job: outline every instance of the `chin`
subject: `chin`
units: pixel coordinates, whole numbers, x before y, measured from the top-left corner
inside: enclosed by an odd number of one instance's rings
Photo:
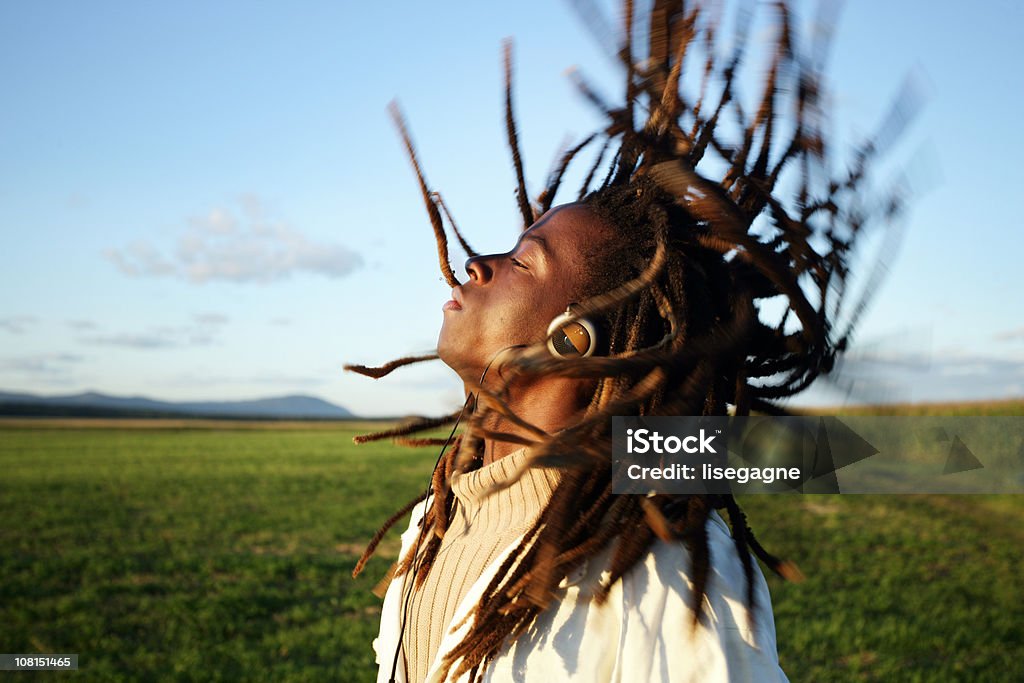
[[[471,364],[441,357],[441,360],[464,382],[470,382],[475,383],[479,381],[482,372],[482,368]]]
[[[457,373],[461,375],[460,368],[464,367],[467,363],[464,354],[460,353],[459,345],[446,337],[444,329],[442,328],[436,347],[438,357],[446,365]]]
[[[483,371],[484,366],[479,359],[469,355],[466,343],[459,343],[463,340],[446,340],[443,330],[437,345],[437,353],[440,360],[458,375],[464,381],[478,382]]]

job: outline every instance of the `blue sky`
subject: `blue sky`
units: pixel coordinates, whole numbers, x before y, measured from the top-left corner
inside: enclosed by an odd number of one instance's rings
[[[477,251],[506,251],[515,240],[518,225],[502,119],[501,40],[515,38],[517,113],[530,186],[535,193],[563,139],[591,131],[597,116],[575,93],[564,71],[575,65],[612,95],[620,91],[617,71],[567,2],[487,3],[109,3],[40,2],[0,4],[0,236],[0,388],[59,395],[88,389],[169,399],[233,399],[297,393],[315,394],[364,415],[441,412],[460,402],[460,383],[440,362],[412,367],[377,382],[341,371],[346,361],[373,364],[433,349],[448,288],[439,278],[431,233],[408,162],[385,109],[396,96],[405,111],[431,184],[442,192]],[[850,142],[872,130],[909,74],[925,97],[925,107],[891,155],[921,192],[905,218],[899,252],[885,258],[890,273],[859,330],[849,368],[870,379],[854,393],[898,400],[950,400],[1024,395],[1024,322],[1021,220],[1014,201],[1024,179],[1019,121],[1024,120],[1024,53],[1016,36],[1024,11],[1017,3],[870,2],[849,2],[840,15],[830,68],[836,138]],[[807,401],[842,401],[839,394],[818,394]]]

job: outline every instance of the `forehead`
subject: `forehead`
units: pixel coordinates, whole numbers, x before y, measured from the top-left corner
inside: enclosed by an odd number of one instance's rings
[[[582,204],[566,204],[551,209],[521,235],[520,242],[535,241],[555,258],[564,258],[583,253],[588,253],[599,249],[612,239],[614,232],[590,208]]]

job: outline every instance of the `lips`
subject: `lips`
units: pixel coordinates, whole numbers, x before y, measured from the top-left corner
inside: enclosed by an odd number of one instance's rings
[[[462,296],[459,287],[455,287],[452,291],[452,299],[446,302],[442,307],[442,311],[455,310],[462,310]]]

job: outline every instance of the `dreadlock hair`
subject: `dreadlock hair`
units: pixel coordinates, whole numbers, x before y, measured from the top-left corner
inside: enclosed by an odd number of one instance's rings
[[[453,513],[452,474],[480,467],[482,439],[511,441],[529,446],[525,467],[556,467],[563,473],[549,501],[481,595],[467,636],[443,658],[443,669],[478,680],[502,648],[525,631],[556,596],[560,581],[596,553],[609,549],[608,578],[593,589],[596,604],[605,602],[613,585],[658,542],[685,543],[693,560],[694,626],[702,619],[702,604],[710,572],[707,522],[712,509],[726,510],[747,583],[748,617],[755,610],[752,553],[784,579],[801,580],[797,567],[764,551],[733,495],[612,495],[610,454],[612,415],[707,415],[786,414],[779,401],[800,392],[834,365],[871,293],[864,291],[841,331],[836,326],[853,248],[864,227],[878,217],[891,220],[902,206],[897,193],[882,201],[861,198],[869,161],[907,120],[889,118],[878,136],[854,151],[852,167],[835,179],[827,171],[820,76],[827,33],[820,30],[804,55],[798,48],[786,3],[779,3],[778,37],[756,110],[750,117],[735,96],[735,77],[746,47],[750,15],[742,11],[732,54],[723,60],[716,55],[716,23],[682,2],[654,0],[647,23],[646,59],[637,58],[632,1],[625,1],[623,37],[615,52],[626,70],[626,103],[608,106],[576,72],[572,75],[582,93],[608,116],[607,125],[564,153],[533,206],[528,200],[512,107],[510,45],[505,46],[506,126],[517,178],[517,201],[525,229],[551,207],[567,168],[588,143],[604,138],[577,197],[616,233],[616,248],[589,262],[574,316],[602,319],[609,333],[607,355],[578,358],[553,357],[542,342],[509,351],[502,366],[503,385],[495,389],[466,381],[477,400],[456,445],[444,454],[434,472],[421,526],[430,532],[418,558],[400,557],[394,576],[416,569],[414,585],[419,588],[429,572]],[[517,416],[504,399],[515,377],[532,375],[591,378],[597,386],[579,421],[553,436]],[[393,108],[437,237],[442,272],[451,285],[459,284],[449,266],[438,196],[429,190],[402,119]],[[684,62],[702,49],[705,54],[697,97],[691,102],[680,85]],[[400,438],[457,420],[454,413],[357,439]],[[757,302],[780,297],[787,304],[780,321],[762,321]],[[525,431],[527,438],[486,429],[484,419],[497,413]],[[357,575],[383,535],[422,496],[392,517],[374,537],[353,573]],[[409,357],[380,368],[346,367],[374,377],[427,357]],[[788,168],[796,168],[795,191],[784,194],[775,189]],[[725,170],[713,178],[696,169],[708,154]],[[788,108],[793,130],[780,142],[779,113]],[[590,190],[609,148],[618,145],[598,187]],[[458,240],[470,251],[443,207]]]

